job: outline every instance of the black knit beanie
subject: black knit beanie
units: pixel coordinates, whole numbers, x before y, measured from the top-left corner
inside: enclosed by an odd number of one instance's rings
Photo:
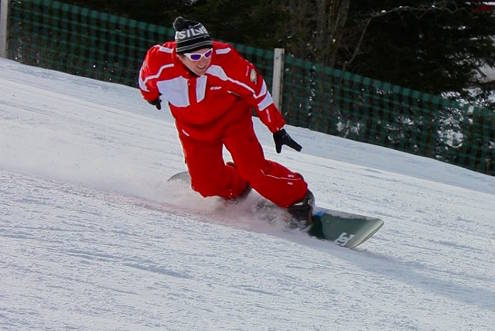
[[[175,30],[176,52],[179,53],[189,52],[203,48],[212,47],[212,40],[205,27],[200,23],[192,20],[188,20],[180,16],[174,20],[173,25]]]

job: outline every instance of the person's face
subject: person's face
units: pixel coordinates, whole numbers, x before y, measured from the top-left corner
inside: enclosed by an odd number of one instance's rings
[[[192,52],[187,52],[182,54],[178,54],[179,58],[184,64],[187,68],[197,75],[200,76],[204,74],[208,68],[211,62],[211,58],[213,53],[213,48],[203,48]]]

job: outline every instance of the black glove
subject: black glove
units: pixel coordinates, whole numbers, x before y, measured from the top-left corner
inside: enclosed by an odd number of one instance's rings
[[[276,148],[277,153],[281,153],[282,145],[286,145],[296,150],[297,151],[301,151],[302,147],[290,137],[288,133],[284,130],[286,129],[281,129],[273,134],[273,136]]]
[[[161,110],[161,101],[159,96],[157,99],[156,97],[156,99],[152,101],[147,101],[152,105],[153,105],[159,110]]]

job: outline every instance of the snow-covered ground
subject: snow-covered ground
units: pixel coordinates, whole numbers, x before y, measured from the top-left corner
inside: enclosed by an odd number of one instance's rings
[[[255,193],[236,206],[227,206],[217,199],[204,199],[165,180],[185,168],[173,121],[167,112],[158,112],[144,102],[136,89],[31,67],[0,59],[0,330],[84,329],[92,330],[495,330],[495,178],[431,160],[292,127],[287,130],[305,149],[300,153],[287,149],[276,155],[269,132],[256,121],[256,128],[267,156],[303,173],[321,206],[383,218],[385,226],[370,240],[355,250],[341,248],[255,216],[254,206],[258,198]]]

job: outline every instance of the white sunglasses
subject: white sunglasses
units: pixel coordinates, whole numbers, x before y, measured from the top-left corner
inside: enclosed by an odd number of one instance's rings
[[[205,52],[203,53],[183,53],[188,59],[194,62],[200,61],[203,57],[206,59],[207,59],[212,55],[213,51],[212,47]]]

